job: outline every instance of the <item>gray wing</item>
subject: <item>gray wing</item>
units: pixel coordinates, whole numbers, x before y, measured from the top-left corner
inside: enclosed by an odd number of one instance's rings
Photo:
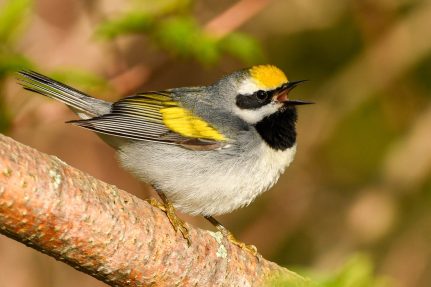
[[[128,97],[114,103],[109,113],[91,119],[70,121],[70,123],[101,133],[136,140],[142,140],[181,145],[188,148],[198,150],[209,150],[221,147],[227,139],[213,127],[202,119],[194,115],[188,110],[180,106],[179,103],[173,100],[169,92],[149,92]]]

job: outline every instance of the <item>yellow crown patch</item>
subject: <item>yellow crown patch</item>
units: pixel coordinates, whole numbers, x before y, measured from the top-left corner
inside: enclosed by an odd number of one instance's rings
[[[278,68],[272,65],[258,65],[250,68],[249,71],[252,77],[257,83],[259,85],[265,88],[272,89],[276,88],[289,81],[288,80],[285,74]]]

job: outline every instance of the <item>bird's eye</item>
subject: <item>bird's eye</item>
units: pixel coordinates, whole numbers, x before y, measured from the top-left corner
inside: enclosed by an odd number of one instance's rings
[[[268,93],[265,91],[260,90],[256,92],[256,98],[260,101],[265,101],[268,97]]]

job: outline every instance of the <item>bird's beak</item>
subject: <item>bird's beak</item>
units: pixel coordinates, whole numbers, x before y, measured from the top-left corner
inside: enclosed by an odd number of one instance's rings
[[[297,86],[308,80],[301,80],[297,81],[289,82],[285,84],[277,91],[276,92],[274,96],[274,100],[278,102],[284,103],[287,105],[299,105],[314,104],[313,102],[298,100],[290,100],[288,97],[289,92]]]

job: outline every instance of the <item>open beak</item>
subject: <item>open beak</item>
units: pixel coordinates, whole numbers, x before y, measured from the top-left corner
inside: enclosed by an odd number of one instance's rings
[[[308,80],[301,80],[297,81],[289,82],[283,85],[275,94],[274,99],[275,101],[284,103],[287,105],[299,105],[314,104],[314,102],[305,101],[299,100],[290,100],[288,97],[289,92],[297,86]]]

